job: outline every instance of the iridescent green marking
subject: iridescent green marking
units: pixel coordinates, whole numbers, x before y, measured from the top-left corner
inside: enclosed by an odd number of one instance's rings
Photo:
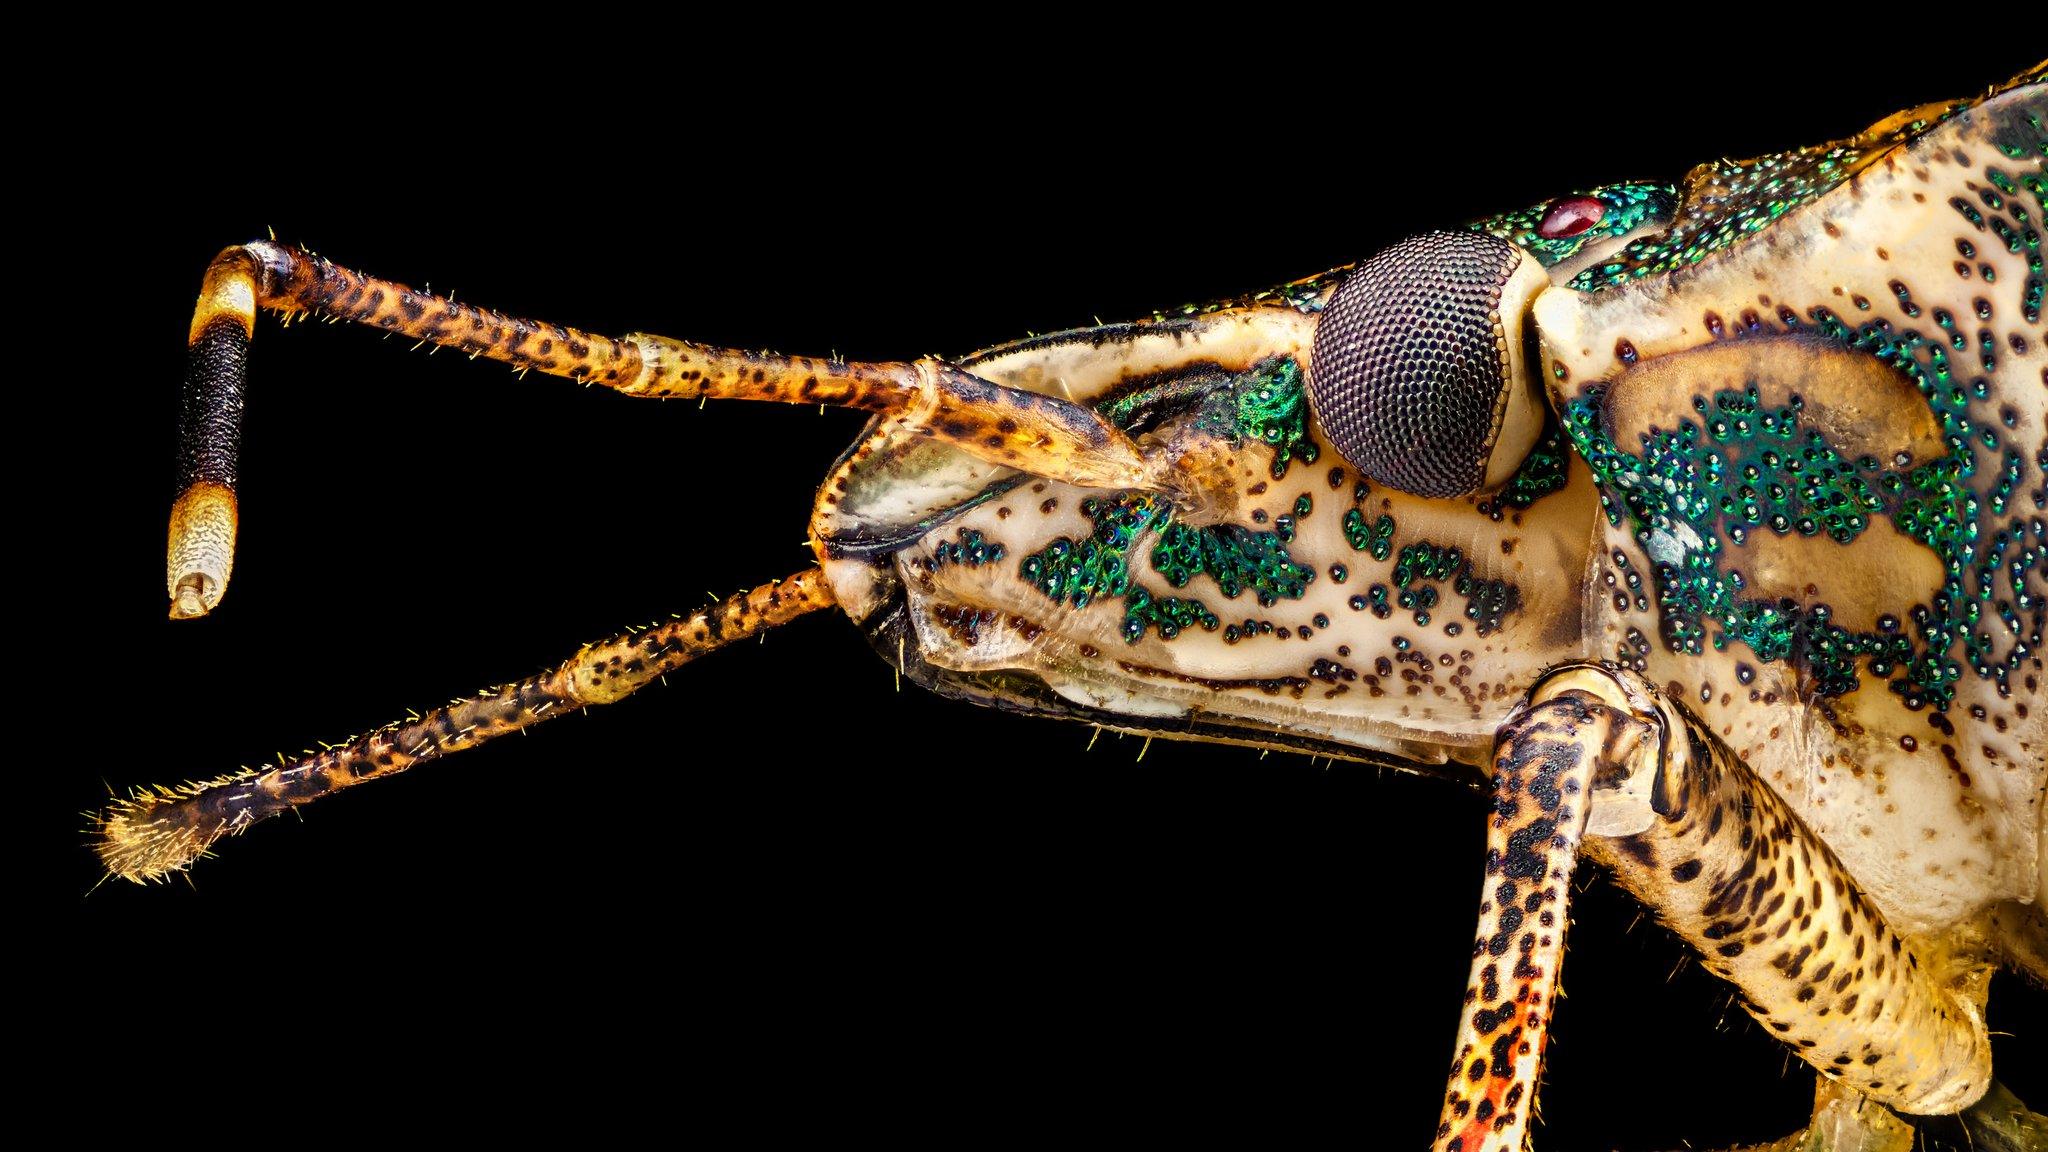
[[[2020,182],[2032,195],[2038,211],[2048,212],[2048,178],[2035,172],[2021,176]]]
[[[1391,516],[1383,514],[1369,526],[1362,512],[1355,508],[1347,511],[1343,519],[1342,529],[1347,542],[1354,550],[1367,552],[1376,560],[1385,561],[1392,552],[1391,539],[1397,524]]]
[[[1279,286],[1264,293],[1254,294],[1253,303],[1261,303],[1276,299],[1301,312],[1312,314],[1320,311],[1324,305],[1327,291],[1332,281],[1331,277],[1324,275],[1309,278]]]
[[[1393,569],[1393,581],[1396,586],[1405,588],[1415,580],[1445,580],[1454,575],[1463,564],[1464,557],[1460,548],[1437,545],[1426,541],[1403,547]]]
[[[1951,347],[1958,351],[1966,347],[1967,340],[1958,329],[1953,315],[1944,309],[1937,308],[1934,312],[1934,318],[1938,327],[1947,333]]]
[[[1563,489],[1567,484],[1571,452],[1564,434],[1554,418],[1546,414],[1544,431],[1516,471],[1500,489],[1480,502],[1478,509],[1497,521],[1503,518],[1504,510],[1520,511],[1527,508],[1543,497]]]
[[[1568,404],[1565,428],[1599,480],[1610,525],[1628,518],[1651,561],[1664,642],[1674,652],[1693,654],[1737,640],[1765,661],[1797,660],[1811,671],[1817,692],[1836,696],[1858,688],[1860,665],[1887,681],[1909,706],[1947,710],[1965,665],[2007,693],[2009,676],[2040,643],[2043,600],[2029,589],[2029,575],[2048,561],[2048,544],[2006,531],[1987,533],[1984,512],[1997,516],[2011,504],[2022,475],[2022,458],[1970,421],[1970,398],[1990,396],[1988,381],[1957,381],[1949,342],[1874,321],[1853,329],[1824,307],[1809,311],[1813,331],[1889,364],[1917,386],[1939,424],[1950,453],[1933,461],[1846,459],[1818,431],[1801,427],[1801,402],[1773,410],[1758,403],[1756,390],[1724,391],[1694,404],[1700,420],[1650,434],[1639,453],[1621,449],[1601,431],[1600,387]],[[1749,597],[1733,553],[1756,530],[1853,541],[1880,515],[1936,554],[1946,578],[1907,612],[1882,617],[1873,631],[1853,632],[1834,623],[1828,605]],[[1970,486],[1983,452],[1998,469],[1982,502]],[[2017,642],[2003,662],[1993,658],[1990,626],[1995,618]],[[1902,631],[1899,614],[1911,619],[1918,639]]]
[[[1434,585],[1426,584],[1416,589],[1403,588],[1397,595],[1397,604],[1401,610],[1414,612],[1414,622],[1419,626],[1427,626],[1431,620],[1431,611],[1436,605],[1441,597],[1439,591]]]
[[[1862,528],[1845,520],[1854,510],[1823,507],[1817,495],[1783,470],[1787,458],[1813,465],[1810,475],[1863,479],[1813,432],[1800,444],[1793,412],[1758,414],[1754,394],[1722,392],[1705,415],[1710,432],[1687,420],[1677,432],[1653,432],[1639,456],[1621,452],[1599,430],[1598,408],[1586,400],[1572,402],[1567,420],[1601,483],[1610,523],[1619,524],[1624,508],[1636,526],[1636,538],[1651,558],[1664,642],[1673,651],[1696,656],[1710,643],[1720,651],[1730,638],[1745,644],[1763,661],[1784,660],[1801,651],[1813,663],[1820,692],[1833,696],[1855,688],[1855,656],[1872,655],[1888,666],[1911,656],[1911,642],[1901,635],[1858,637],[1828,623],[1825,605],[1809,610],[1783,601],[1744,598],[1741,572],[1723,573],[1716,561],[1723,540],[1740,547],[1752,528],[1766,524],[1781,535],[1794,531],[1794,517],[1810,526],[1825,514],[1844,518],[1834,536],[1851,540]],[[1735,445],[1738,451],[1718,451],[1716,445]],[[1707,620],[1720,626],[1710,635]]]
[[[1787,213],[1823,195],[1846,180],[1873,148],[1888,147],[1895,139],[1873,145],[1859,146],[1845,143],[1776,154],[1745,162],[1720,161],[1704,166],[1689,177],[1684,209],[1666,232],[1633,240],[1615,257],[1581,271],[1568,285],[1579,291],[1591,291],[1692,265],[1765,229]]]
[[[1740,393],[1720,392],[1712,405],[1695,400],[1709,441],[1733,449],[1724,468],[1720,455],[1709,458],[1707,475],[1708,489],[1719,492],[1718,509],[1734,543],[1743,544],[1750,529],[1762,525],[1777,533],[1812,536],[1823,532],[1838,543],[1849,543],[1867,527],[1869,515],[1882,510],[1883,505],[1856,469],[1876,467],[1873,458],[1853,463],[1838,457],[1817,432],[1808,434],[1804,446],[1794,443],[1803,400],[1795,396],[1784,409],[1772,410],[1761,405],[1755,388]]]
[[[2041,210],[2044,180],[2038,175],[2026,176],[2018,184],[2001,168],[1986,166],[1985,175],[1998,191],[1980,190],[1980,196],[1992,211],[2003,211],[2011,217],[2010,223],[2004,216],[1992,216],[1985,222],[2011,255],[2024,255],[2029,273],[2022,292],[2022,314],[2029,325],[2040,321],[2048,278],[2044,271],[2040,232],[2028,210],[2020,199],[2020,188],[2023,183],[2035,199],[2037,212]]]
[[[1020,562],[1018,575],[1055,601],[1084,609],[1099,599],[1122,598],[1125,611],[1122,633],[1133,644],[1150,631],[1169,641],[1191,625],[1214,631],[1220,620],[1200,599],[1155,596],[1134,582],[1130,568],[1130,550],[1146,532],[1156,532],[1157,538],[1150,562],[1176,588],[1186,587],[1197,575],[1208,575],[1228,599],[1251,590],[1264,607],[1283,599],[1299,599],[1315,576],[1313,570],[1293,563],[1278,533],[1257,532],[1232,524],[1196,527],[1175,523],[1171,506],[1151,495],[1128,493],[1114,497],[1085,499],[1080,510],[1092,520],[1095,530],[1084,540],[1060,538]]]
[[[1589,242],[1619,237],[1639,227],[1673,221],[1661,234],[1640,236],[1608,260],[1579,272],[1569,283],[1575,290],[1592,291],[1688,266],[1763,229],[1787,213],[1839,186],[1869,157],[1901,144],[1973,105],[1959,101],[1932,117],[1909,121],[1884,134],[1741,161],[1722,161],[1694,170],[1683,189],[1667,183],[1625,183],[1594,189],[1581,194],[1601,201],[1607,210],[1599,224],[1577,236],[1546,240],[1535,231],[1555,200],[1472,222],[1467,227],[1499,237],[1526,250],[1547,268],[1578,255]],[[1154,322],[1255,306],[1287,306],[1310,315],[1322,311],[1333,290],[1356,265],[1348,266],[1249,295],[1155,311]],[[2037,161],[2048,156],[2048,134],[2039,115],[2030,111],[2001,124],[1992,142],[2003,156],[2014,161]],[[2031,193],[2038,211],[2048,211],[2048,178],[2029,172],[2015,182]],[[2017,192],[2001,184],[2008,199]]]
[[[1206,315],[1232,309],[1284,305],[1306,314],[1317,314],[1326,305],[1330,289],[1350,271],[1351,265],[1243,296],[1202,303],[1192,303],[1153,312],[1152,318],[1156,323],[1176,318]]]
[[[1084,609],[1099,599],[1118,597],[1124,601],[1125,615],[1122,632],[1127,642],[1136,643],[1150,628],[1169,640],[1190,624],[1213,630],[1219,621],[1201,603],[1168,597],[1156,598],[1133,584],[1128,563],[1129,550],[1144,531],[1171,519],[1171,508],[1149,495],[1127,494],[1113,498],[1087,498],[1080,508],[1094,522],[1094,531],[1087,540],[1056,539],[1041,551],[1023,558],[1018,574],[1054,601]]]
[[[1354,610],[1368,610],[1378,619],[1388,619],[1394,610],[1390,600],[1389,590],[1386,585],[1376,583],[1370,586],[1365,596],[1352,598]]]
[[[1742,161],[1720,161],[1694,170],[1682,191],[1683,205],[1671,226],[1660,235],[1639,237],[1612,258],[1582,271],[1569,282],[1574,290],[1591,291],[1689,266],[1766,228],[1782,217],[1839,186],[1872,158],[1903,143],[1971,105],[1963,101],[1950,106],[1934,118],[1910,121],[1884,133]],[[2038,159],[2048,151],[2039,116],[2030,111],[1999,130],[1998,150],[2012,160]],[[2024,212],[2016,203],[2018,191],[2009,176],[1985,202]],[[2048,199],[2043,178],[2030,173],[2016,182],[2032,194],[2038,213]],[[1960,199],[1952,203],[1965,218],[1983,228],[1982,215]]]
[[[1102,404],[1100,410],[1113,425],[1129,433],[1193,411],[1195,428],[1230,441],[1235,448],[1258,442],[1272,449],[1271,478],[1283,480],[1292,462],[1314,463],[1321,453],[1312,433],[1312,421],[1306,396],[1305,376],[1298,361],[1288,357],[1272,357],[1234,375],[1214,366],[1174,374],[1167,379],[1133,388]],[[1293,517],[1297,522],[1312,510],[1312,499],[1305,494],[1296,500]]]
[[[1114,498],[1086,498],[1080,508],[1094,523],[1094,532],[1086,539],[1056,538],[1041,551],[1024,557],[1019,566],[1019,575],[1054,601],[1085,609],[1097,599],[1124,595],[1132,585],[1126,556],[1137,536],[1159,519],[1170,515],[1170,510],[1152,496],[1126,495]]]
[[[955,564],[973,568],[1002,560],[1006,554],[1006,549],[1002,544],[986,540],[981,532],[970,529],[962,529],[957,534],[955,541],[938,543],[933,549],[932,561],[934,568]]]
[[[1207,631],[1215,631],[1220,620],[1199,601],[1172,597],[1154,597],[1143,588],[1133,587],[1126,594],[1126,614],[1122,632],[1127,642],[1135,643],[1143,637],[1148,627],[1156,631],[1162,640],[1171,640],[1187,627],[1198,626]]]
[[[1159,542],[1150,556],[1154,568],[1175,588],[1185,588],[1196,576],[1206,574],[1213,579],[1226,598],[1235,598],[1248,589],[1254,592],[1262,607],[1270,607],[1281,599],[1300,599],[1315,575],[1312,569],[1293,563],[1286,549],[1283,534],[1276,532],[1255,532],[1230,524],[1197,528],[1169,523],[1160,528]]]
[[[1291,357],[1274,357],[1257,364],[1244,374],[1233,379],[1227,391],[1218,391],[1205,405],[1197,420],[1197,427],[1240,444],[1249,441],[1265,444],[1275,451],[1269,474],[1276,480],[1283,478],[1294,459],[1310,465],[1319,457],[1319,449],[1311,434],[1309,409],[1305,391],[1305,377],[1298,362]]]
[[[1474,622],[1476,635],[1485,636],[1499,629],[1505,617],[1521,608],[1519,587],[1509,582],[1474,577],[1470,563],[1459,548],[1425,541],[1402,547],[1391,576],[1398,591],[1393,602],[1402,610],[1415,611],[1414,622],[1421,627],[1431,623],[1431,611],[1441,600],[1436,584],[1449,582],[1454,592],[1467,600],[1462,615]],[[1375,614],[1384,618],[1385,588],[1374,584],[1370,603]],[[1447,626],[1447,630],[1460,628],[1454,623]]]
[[[1506,616],[1519,610],[1521,606],[1519,587],[1510,582],[1477,578],[1471,576],[1469,569],[1460,574],[1453,589],[1468,600],[1463,614],[1475,623],[1475,633],[1480,636],[1486,636],[1499,628]]]
[[[1873,157],[1904,142],[1970,105],[1958,102],[1933,119],[1912,120],[1880,135],[1768,155],[1747,161],[1718,161],[1693,170],[1681,191],[1683,203],[1670,227],[1660,234],[1638,237],[1611,258],[1579,272],[1568,285],[1575,290],[1592,291],[1690,266],[1770,227],[1774,222],[1841,185]]]
[[[2039,113],[2029,110],[2020,117],[2012,118],[1996,126],[1993,142],[2000,152],[2009,159],[2019,161],[2048,159],[2048,132]],[[2048,194],[2040,191],[2043,181],[2028,186],[2034,189],[2037,203],[2048,200]]]
[[[1124,392],[1099,406],[1106,419],[1120,429],[1128,432],[1142,425],[1151,425],[1159,415],[1180,413],[1195,407],[1228,385],[1228,374],[1219,367],[1209,371],[1200,370],[1181,372]]]
[[[1545,269],[1577,255],[1588,243],[1622,236],[1644,225],[1669,220],[1678,205],[1678,189],[1669,183],[1622,183],[1570,195],[1598,200],[1605,210],[1598,224],[1574,236],[1546,240],[1536,230],[1557,200],[1548,201],[1514,212],[1505,213],[1473,222],[1468,228],[1495,236],[1528,251]]]

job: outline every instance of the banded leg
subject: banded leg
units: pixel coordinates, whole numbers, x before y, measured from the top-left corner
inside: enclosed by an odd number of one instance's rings
[[[390,776],[422,763],[590,706],[613,703],[701,655],[835,603],[819,570],[808,570],[789,579],[734,595],[688,618],[590,644],[557,668],[362,735],[344,744],[261,771],[247,770],[202,783],[144,791],[113,806],[100,821],[98,851],[109,873],[135,881],[154,880],[190,866],[221,836],[237,834],[256,822],[365,781]]]
[[[334,265],[299,249],[267,241],[223,250],[207,271],[191,327],[181,429],[180,492],[171,519],[167,577],[174,618],[201,616],[219,603],[232,567],[236,517],[234,491],[248,348],[258,307],[288,313],[319,312],[529,369],[646,397],[742,399],[848,407],[874,412],[993,464],[1028,466],[1033,473],[1086,487],[1161,490],[1167,482],[1131,439],[1090,408],[1069,401],[999,385],[944,362],[863,363],[717,348],[640,333],[614,338],[527,320],[422,293]]]
[[[1493,757],[1494,807],[1488,827],[1485,887],[1471,971],[1448,1087],[1433,1148],[1441,1152],[1522,1149],[1528,1135],[1565,937],[1570,880],[1591,807],[1595,782],[1612,778],[1617,767],[1656,748],[1653,727],[1587,691],[1580,678],[1566,672],[1537,685],[1526,708],[1511,718],[1498,733]]]

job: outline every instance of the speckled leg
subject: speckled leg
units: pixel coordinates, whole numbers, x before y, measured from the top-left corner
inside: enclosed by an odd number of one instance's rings
[[[346,743],[260,771],[245,770],[202,783],[143,791],[112,806],[99,823],[98,851],[109,873],[135,881],[154,880],[188,867],[222,836],[238,834],[256,822],[359,783],[397,774],[413,766],[587,707],[615,702],[696,657],[835,603],[821,573],[812,569],[786,580],[734,595],[687,618],[621,634],[588,646],[554,669],[364,734]]]
[[[256,309],[329,315],[542,372],[646,397],[742,399],[849,407],[869,411],[994,464],[1025,466],[1036,475],[1089,487],[1159,490],[1165,483],[1131,439],[1095,411],[1067,400],[994,384],[944,362],[861,363],[715,348],[640,333],[614,338],[527,320],[433,296],[342,268],[299,249],[267,241],[226,249],[210,264],[192,323],[181,435],[180,493],[171,520],[168,573],[173,618],[203,615],[221,600],[232,564],[235,521],[234,477],[245,388],[245,365]]]
[[[1494,810],[1489,824],[1485,887],[1469,982],[1448,1087],[1434,1146],[1440,1152],[1522,1149],[1528,1134],[1565,937],[1570,877],[1587,824],[1595,780],[1611,776],[1647,746],[1654,752],[1654,727],[1590,694],[1571,672],[1547,680],[1532,692],[1530,705],[1510,719],[1498,733],[1493,759]]]
[[[1827,846],[1722,743],[1640,677],[1611,665],[1582,664],[1556,669],[1531,692],[1529,704],[1500,729],[1493,760],[1496,803],[1489,831],[1486,891],[1453,1068],[1435,1146],[1441,1152],[1520,1149],[1526,1139],[1562,948],[1569,875],[1580,843],[1663,923],[1700,952],[1705,967],[1739,987],[1745,1008],[1821,1073],[1825,1082],[1812,1127],[1786,1147],[1881,1149],[1898,1128],[1887,1112],[1954,1113],[1980,1100],[1990,1083],[1990,1050],[1972,980],[1927,966],[1856,887]]]
[[[1738,986],[1745,1009],[1825,1077],[1903,1113],[1937,1114],[1961,1111],[1982,1096],[1990,1082],[1991,1050],[1981,1014],[1982,970],[1951,971],[1930,963],[1891,928],[1823,841],[1725,745],[1691,715],[1636,675],[1608,668],[1608,699],[1657,724],[1663,734],[1660,757],[1597,798],[1586,849],[1665,925],[1699,951],[1705,968]]]

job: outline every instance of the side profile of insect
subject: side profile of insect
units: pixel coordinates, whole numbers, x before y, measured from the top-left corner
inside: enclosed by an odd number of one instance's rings
[[[1028,339],[955,360],[878,362],[754,352],[531,322],[359,273],[273,240],[226,250],[209,267],[195,320],[168,584],[174,617],[204,616],[230,594],[244,369],[259,310],[327,316],[631,395],[847,406],[875,417],[818,491],[807,567],[684,617],[588,646],[557,668],[277,765],[139,795],[108,810],[99,842],[110,872],[142,880],[185,869],[227,835],[326,795],[632,693],[716,649],[825,608],[842,611],[905,678],[947,696],[1136,735],[1285,749],[1481,779],[1493,797],[1484,898],[1438,1148],[1520,1147],[1529,1131],[1576,858],[1588,854],[1734,988],[1762,1026],[1823,1077],[1811,1137],[1883,1147],[1906,1115],[1979,1109],[1989,1132],[2033,1124],[1993,1082],[1983,992],[2001,964],[2044,976],[2042,629],[2048,356],[2040,318],[2048,92],[2038,70],[1972,98],[1912,108],[1836,143],[1700,167],[1678,181],[1607,185],[1399,242],[1355,265],[1231,301]],[[605,452],[559,463],[543,482],[606,488]]]

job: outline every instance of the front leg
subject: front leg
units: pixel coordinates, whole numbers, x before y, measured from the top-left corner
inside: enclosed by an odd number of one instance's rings
[[[1637,676],[1611,667],[1576,664],[1551,673],[1499,733],[1494,756],[1495,809],[1489,828],[1486,892],[1454,1064],[1435,1147],[1443,1152],[1524,1147],[1562,948],[1569,875],[1580,843],[1665,924],[1699,951],[1707,968],[1740,988],[1744,1007],[1845,1095],[1910,1113],[1954,1113],[1982,1097],[1990,1083],[1990,1048],[1979,1005],[1891,929],[1823,842],[1711,732]]]
[[[1488,826],[1485,888],[1452,1069],[1433,1148],[1440,1152],[1522,1149],[1527,1141],[1565,937],[1570,879],[1599,783],[1609,782],[1634,761],[1656,759],[1660,739],[1653,722],[1606,700],[1596,673],[1575,668],[1543,680],[1497,734],[1492,764],[1495,800]]]

